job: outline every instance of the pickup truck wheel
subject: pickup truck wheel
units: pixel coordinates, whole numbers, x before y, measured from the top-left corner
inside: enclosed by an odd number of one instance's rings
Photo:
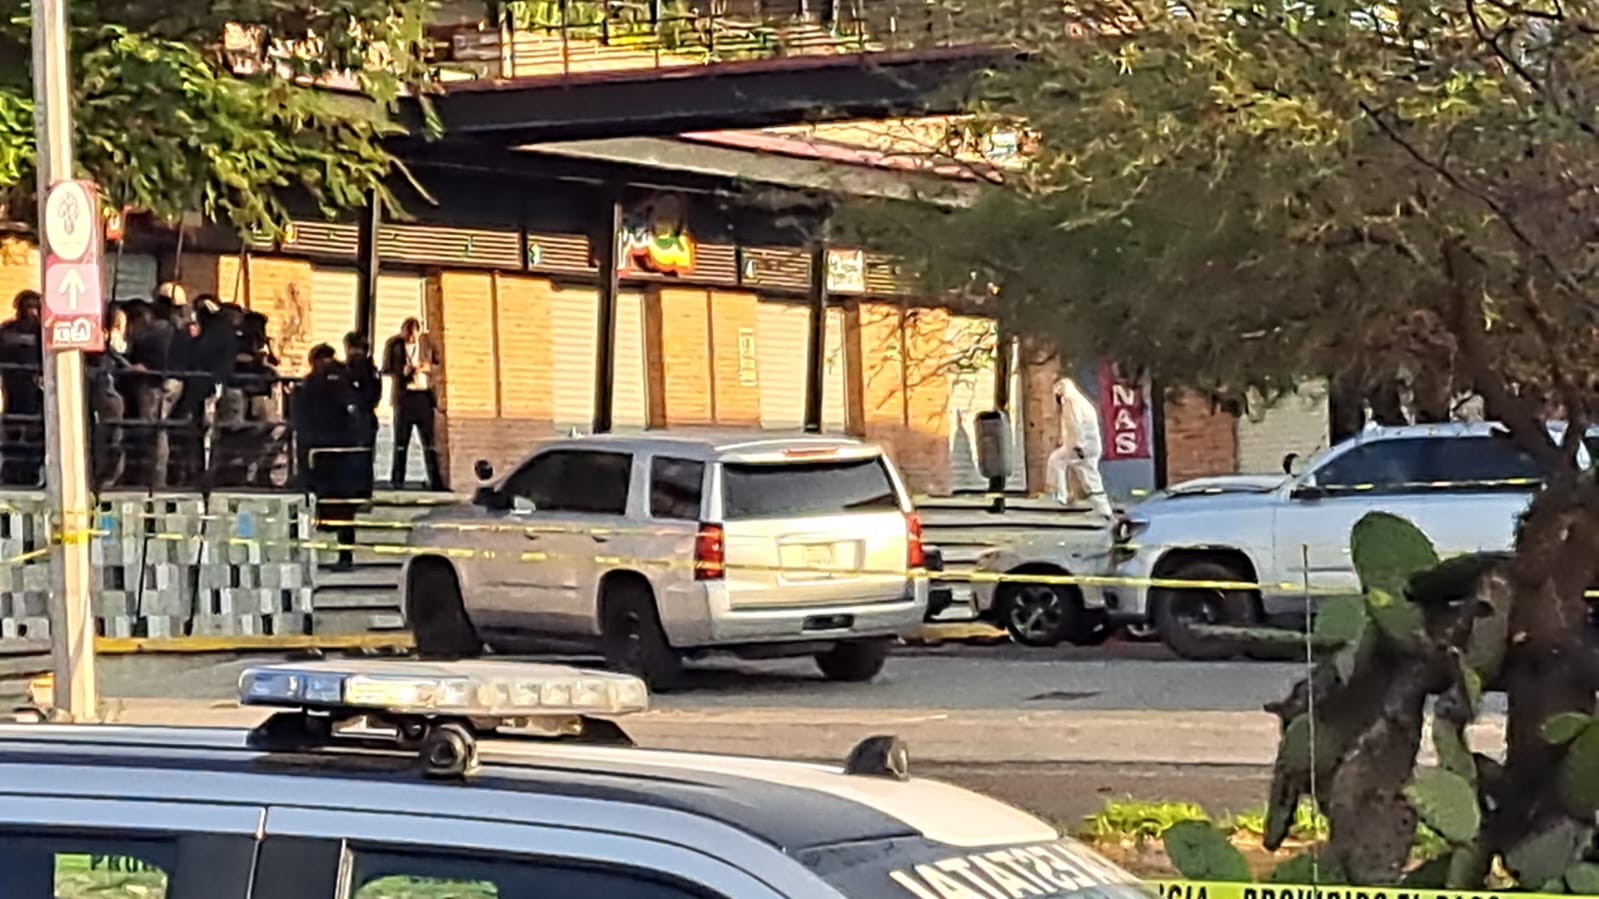
[[[1103,610],[1086,610],[1078,590],[1068,585],[1011,582],[1002,584],[996,598],[997,618],[1015,642],[1025,646],[1046,648],[1058,645],[1063,641],[1082,646],[1100,645],[1111,636],[1112,630]]]
[[[430,561],[419,566],[411,573],[406,592],[406,619],[412,631],[418,655],[424,658],[443,659],[473,658],[482,655],[483,642],[466,614],[459,584],[453,571],[446,564]]]
[[[832,649],[815,655],[814,659],[819,669],[828,680],[840,682],[867,682],[876,677],[884,667],[892,646],[892,641],[888,639],[873,639],[842,642],[834,645]]]
[[[649,590],[638,584],[625,582],[607,586],[602,597],[602,649],[608,667],[642,678],[653,691],[665,691],[679,685],[682,677],[682,660],[665,635],[654,599]]]
[[[1200,661],[1226,660],[1237,656],[1238,648],[1233,643],[1197,633],[1192,626],[1206,624],[1237,626],[1249,626],[1257,623],[1256,607],[1253,596],[1247,591],[1237,590],[1159,588],[1153,597],[1156,626],[1162,640],[1174,653],[1185,659]],[[1180,566],[1168,576],[1174,580],[1211,581],[1239,581],[1248,579],[1225,564],[1205,561],[1193,561]]]

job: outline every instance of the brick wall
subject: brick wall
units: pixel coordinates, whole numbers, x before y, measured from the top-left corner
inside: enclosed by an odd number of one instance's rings
[[[473,470],[476,460],[485,459],[501,472],[518,461],[538,442],[554,437],[552,371],[554,362],[549,330],[550,282],[545,279],[496,273],[447,271],[430,276],[429,320],[435,323],[443,349],[441,444],[448,479],[455,490],[468,490],[477,482]]]
[[[1168,482],[1175,484],[1187,479],[1209,475],[1234,473],[1237,469],[1238,450],[1235,417],[1224,410],[1213,409],[1210,399],[1190,391],[1168,399],[1166,406],[1166,441]]]
[[[39,290],[39,271],[40,261],[37,253],[30,243],[16,238],[0,238],[0,317],[10,318],[12,299],[22,290]]]
[[[858,383],[850,385],[850,430],[883,447],[891,455],[912,492],[947,492],[950,480],[947,417],[949,395],[948,352],[948,314],[943,310],[926,310],[908,318],[896,304],[864,302],[852,305],[846,313],[846,351],[852,372],[860,372]]]

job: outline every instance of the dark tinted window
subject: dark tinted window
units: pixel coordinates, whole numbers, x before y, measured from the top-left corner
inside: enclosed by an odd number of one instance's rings
[[[1317,485],[1334,491],[1389,490],[1434,480],[1428,473],[1431,444],[1439,442],[1425,438],[1376,440],[1357,446],[1339,456],[1317,470],[1315,476]]]
[[[1541,480],[1542,472],[1535,462],[1506,437],[1474,437],[1457,439],[1442,439],[1433,441],[1431,463],[1428,467],[1433,480],[1451,483],[1463,489],[1503,486],[1514,486],[1516,482],[1525,482],[1521,486]]]
[[[560,897],[605,897],[609,899],[700,899],[696,892],[645,871],[568,866],[542,860],[438,854],[358,852],[349,893],[351,899],[545,899]]]
[[[650,515],[655,518],[685,520],[698,520],[701,510],[702,488],[705,465],[701,462],[660,457],[651,460]]]
[[[0,831],[0,895],[8,899],[161,899],[173,893],[172,883],[207,884],[208,898],[233,899],[247,894],[254,843],[250,838],[207,834],[185,834],[164,838],[130,837],[108,832],[69,832],[31,828],[29,834]]]
[[[556,450],[536,456],[508,479],[502,490],[508,495],[527,499],[540,511],[622,515],[626,512],[633,457],[627,453],[568,450]]]
[[[870,459],[845,461],[767,464],[728,464],[724,466],[724,517],[728,520],[834,514],[848,512],[898,510],[899,503],[885,464],[879,456]]]

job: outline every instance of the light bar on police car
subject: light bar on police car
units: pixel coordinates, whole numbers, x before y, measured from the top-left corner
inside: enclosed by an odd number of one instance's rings
[[[615,716],[645,711],[648,707],[648,692],[642,680],[632,676],[545,664],[477,661],[442,663],[407,661],[350,660],[262,666],[245,669],[239,680],[239,702],[246,705],[317,709],[357,709],[407,715],[447,715],[504,719],[577,714]]]

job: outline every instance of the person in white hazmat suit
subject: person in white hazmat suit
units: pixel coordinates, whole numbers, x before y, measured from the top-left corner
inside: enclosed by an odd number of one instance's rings
[[[1099,412],[1093,402],[1071,377],[1057,380],[1054,390],[1055,398],[1060,410],[1061,444],[1047,459],[1048,481],[1053,497],[1063,504],[1087,501],[1096,513],[1108,518],[1112,516],[1112,509],[1099,470],[1103,447]]]

